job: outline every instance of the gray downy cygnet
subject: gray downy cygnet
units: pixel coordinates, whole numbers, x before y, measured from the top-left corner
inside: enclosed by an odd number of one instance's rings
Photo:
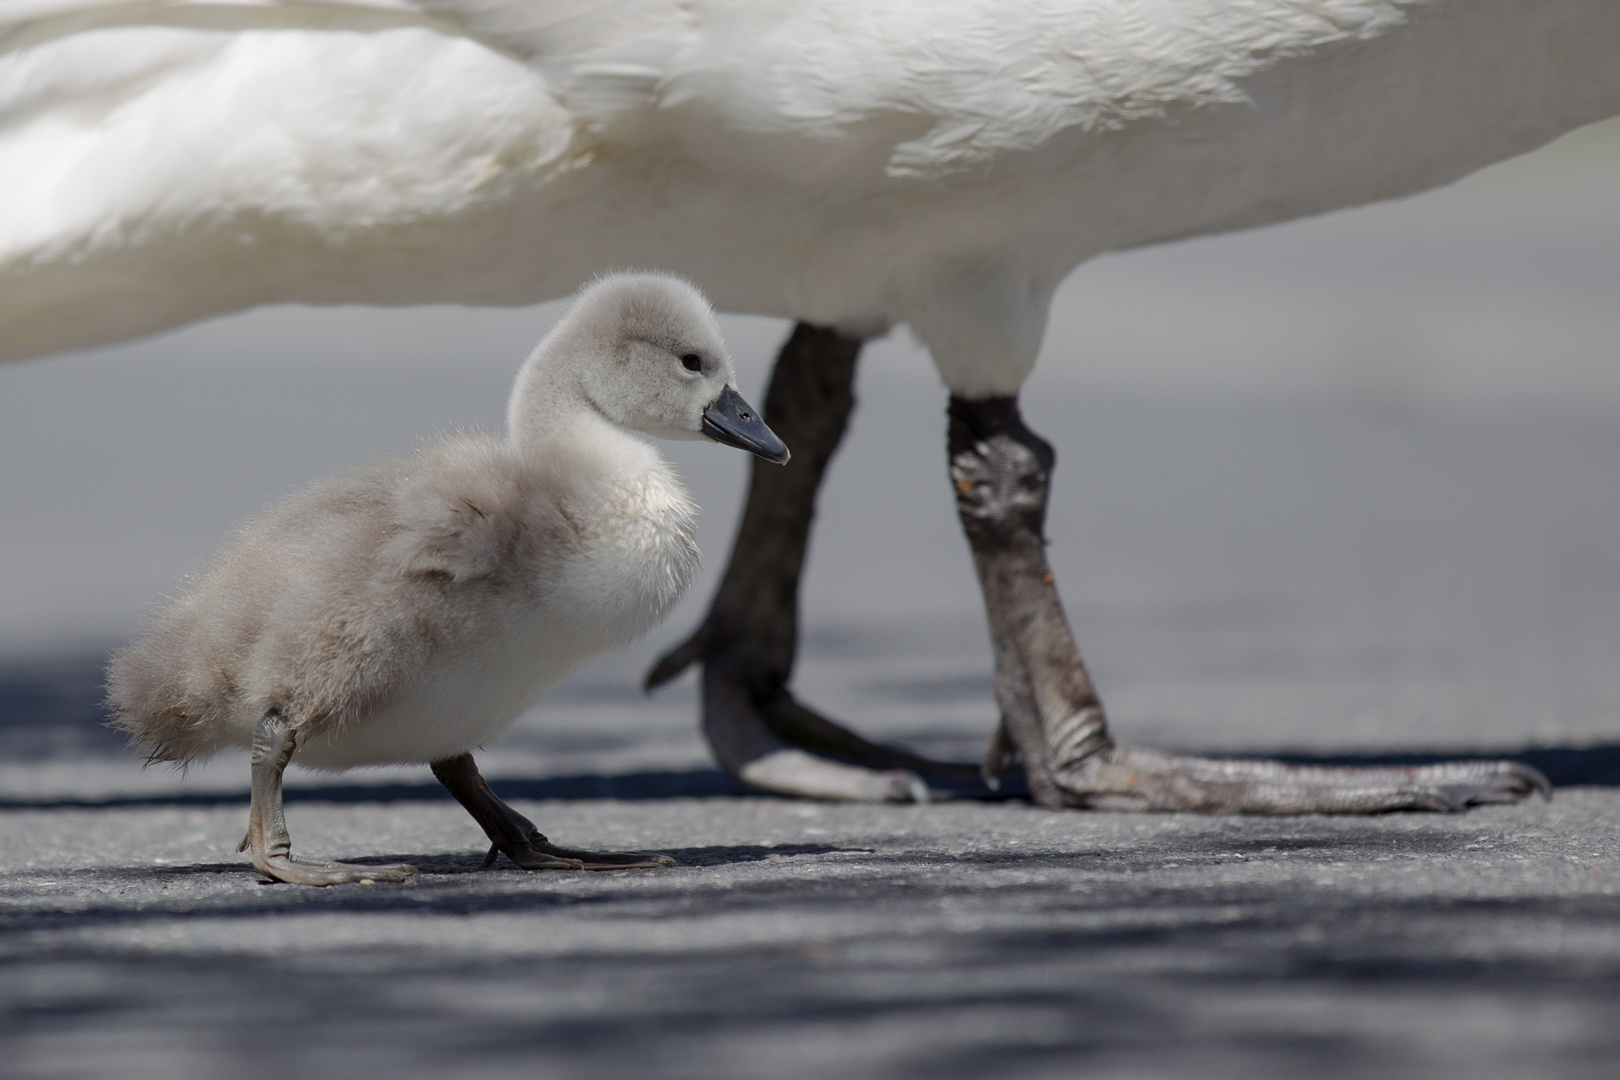
[[[528,705],[589,658],[623,647],[652,628],[684,593],[698,565],[691,500],[669,465],[642,434],[675,439],[710,438],[784,464],[789,452],[735,389],[735,376],[709,303],[692,285],[660,274],[620,274],[590,284],[522,366],[509,400],[506,437],[455,436],[308,488],[250,523],[209,569],[111,661],[108,700],[122,727],[151,760],[188,765],[229,746],[252,748],[252,790],[248,832],[242,843],[260,872],[280,881],[313,885],[407,880],[415,867],[307,861],[293,856],[282,812],[282,772],[291,761],[318,770],[424,761],[491,838],[488,865],[499,852],[530,869],[599,869],[674,865],[660,853],[593,853],[557,847],[488,789],[469,752],[499,737]]]

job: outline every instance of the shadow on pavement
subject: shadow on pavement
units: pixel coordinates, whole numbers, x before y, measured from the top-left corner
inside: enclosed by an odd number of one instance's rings
[[[530,779],[498,778],[490,780],[495,793],[508,800],[582,800],[611,799],[631,801],[749,796],[772,798],[716,768],[669,771],[647,771],[617,775],[587,774]],[[1239,753],[1220,756],[1265,757],[1300,765],[1347,766],[1423,765],[1458,760],[1517,760],[1541,770],[1556,788],[1581,786],[1620,787],[1620,743],[1585,747],[1535,747],[1508,753],[1473,752],[1334,755]],[[0,798],[0,811],[246,805],[249,793],[244,789],[93,798],[74,796]],[[285,794],[287,802],[354,804],[440,801],[450,798],[437,782],[422,783],[290,785]],[[1001,792],[986,796],[997,799],[1028,797],[1021,777],[1008,777]],[[955,798],[975,798],[973,793],[957,792]]]
[[[1439,900],[1418,896],[1394,904],[1308,883],[1221,888],[1213,899],[1186,887],[1112,893],[1090,904],[1136,913],[1133,922],[967,934],[938,925],[900,936],[851,923],[852,932],[648,949],[579,943],[543,960],[460,946],[335,949],[324,959],[297,947],[175,955],[73,941],[12,966],[0,998],[0,1035],[35,1055],[72,1051],[107,1068],[100,1075],[188,1076],[163,1049],[203,1047],[214,1076],[330,1075],[329,1062],[363,1045],[370,1075],[422,1075],[421,1062],[463,1060],[474,1046],[507,1075],[567,1076],[730,1077],[760,1074],[727,1067],[771,1046],[771,1075],[978,1080],[985,1076],[1151,1075],[1240,1077],[1448,1075],[1435,1048],[1463,1018],[1484,1025],[1480,995],[1487,986],[1505,1018],[1529,1017],[1507,1042],[1482,1040],[1481,1051],[1510,1067],[1454,1070],[1476,1076],[1603,1076],[1618,1044],[1607,1018],[1615,970],[1603,954],[1573,960],[1504,951],[1462,956],[1424,931],[1439,921],[1474,938],[1553,919],[1591,933],[1609,924],[1613,907],[1604,899]],[[624,913],[611,898],[532,893],[421,898],[420,890],[356,890],[315,895],[314,910],[422,911],[422,927],[452,927],[454,916],[585,907]],[[841,889],[816,899],[816,911],[858,919],[875,902],[869,892]],[[109,912],[59,915],[60,928],[152,922],[155,913]],[[744,906],[782,903],[781,889],[761,886]],[[304,899],[311,891],[265,887],[255,898]],[[1181,1067],[1134,1069],[1145,1053]],[[265,917],[258,905],[238,912],[245,928]],[[1573,1052],[1586,1070],[1548,1068]],[[638,920],[656,910],[638,895]],[[1122,953],[1142,960],[1122,969]],[[907,1037],[924,1024],[930,1038]]]
[[[10,882],[17,904],[0,915],[0,943],[20,933],[80,927],[139,924],[172,917],[261,918],[279,913],[407,911],[418,915],[487,913],[584,904],[613,904],[625,899],[618,893],[591,894],[568,890],[581,877],[658,877],[664,870],[582,871],[524,871],[504,859],[485,868],[482,849],[345,856],[345,862],[363,866],[408,862],[421,872],[407,884],[313,889],[266,880],[246,861],[92,868],[44,875],[56,879],[39,889],[31,889],[27,879]],[[712,845],[668,849],[684,869],[713,869],[774,859],[835,854],[873,856],[873,849],[846,845],[801,843],[768,845]],[[64,908],[53,888],[63,879],[116,887],[112,893],[95,893],[96,899]],[[802,889],[802,883],[764,881],[737,888],[736,896],[744,901],[766,897],[774,900]],[[642,900],[671,902],[690,892],[690,880],[682,878],[636,892]],[[116,899],[129,889],[154,889],[153,903],[138,905]],[[510,891],[500,887],[525,882],[552,882],[547,891]],[[491,888],[468,893],[463,886],[476,887],[481,879]],[[200,892],[194,886],[202,879],[209,879]],[[213,882],[226,884],[226,891],[216,891]],[[834,890],[844,897],[849,888]]]

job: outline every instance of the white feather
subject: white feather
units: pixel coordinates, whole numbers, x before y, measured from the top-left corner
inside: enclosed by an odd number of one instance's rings
[[[864,330],[910,322],[954,391],[970,395],[1014,392],[1034,362],[1053,289],[1080,262],[1103,251],[1276,221],[1432,187],[1620,110],[1620,5],[1610,0],[959,0],[755,0],[403,0],[222,3],[11,0],[0,20],[0,359],[113,341],[233,309],[270,302],[526,304],[567,293],[592,274],[628,264],[673,270],[700,282],[721,307]]]

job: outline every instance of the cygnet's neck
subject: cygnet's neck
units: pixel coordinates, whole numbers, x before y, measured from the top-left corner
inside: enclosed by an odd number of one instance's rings
[[[627,429],[605,416],[585,391],[576,366],[557,362],[544,343],[523,365],[514,383],[507,410],[507,442],[517,452],[534,452],[556,443],[574,444],[603,440],[630,443],[652,449],[646,438]]]

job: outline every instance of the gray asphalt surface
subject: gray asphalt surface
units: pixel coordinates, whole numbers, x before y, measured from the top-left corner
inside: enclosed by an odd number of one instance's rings
[[[1417,203],[1115,261],[1087,278],[1141,337],[1077,301],[1057,314],[1058,348],[1088,309],[1101,333],[1095,379],[1051,363],[1025,398],[1031,423],[1059,445],[1052,553],[1081,641],[1122,739],[1177,749],[1339,761],[1514,755],[1543,767],[1558,785],[1555,800],[1448,815],[1267,819],[1046,812],[1015,801],[883,807],[813,805],[748,795],[711,768],[695,728],[691,680],[649,700],[634,688],[644,664],[697,618],[706,587],[643,646],[585,669],[481,759],[497,788],[560,843],[671,851],[677,869],[592,875],[481,871],[478,830],[420,768],[290,778],[289,825],[301,853],[420,864],[416,884],[307,890],[261,884],[234,847],[246,820],[246,761],[226,756],[186,777],[140,768],[98,722],[99,665],[151,599],[204,557],[228,525],[292,485],[450,423],[494,423],[510,373],[544,313],[493,314],[456,368],[389,351],[451,347],[474,323],[453,312],[368,323],[353,313],[251,315],[145,344],[0,372],[0,1074],[23,1077],[418,1076],[700,1077],[1612,1077],[1620,1067],[1620,677],[1620,397],[1611,394],[1620,207],[1583,172],[1548,201],[1529,166]],[[941,472],[941,390],[902,341],[871,350],[852,439],[833,470],[807,584],[801,693],[877,737],[972,760],[994,715],[982,618]],[[1306,346],[1221,331],[1240,278],[1273,302],[1271,330],[1297,319],[1333,338],[1322,311],[1359,311],[1378,333],[1341,340],[1343,355],[1373,358],[1346,374]],[[709,447],[677,450],[701,502],[710,575],[722,565],[742,463]],[[746,390],[757,392],[776,325],[732,323]],[[1163,387],[1127,364],[1132,341],[1146,356],[1204,350],[1235,382],[1163,362]],[[1294,349],[1317,390],[1275,394],[1268,351]],[[1539,327],[1539,357],[1499,327]],[[1184,298],[1173,319],[1149,317],[1164,297]],[[345,367],[318,352],[342,346],[359,357]]]
[[[242,828],[241,806],[12,812],[5,828],[48,868],[7,873],[6,977],[12,1066],[23,1075],[195,1077],[372,1075],[781,1077],[1346,1076],[1612,1076],[1620,1032],[1615,1022],[1617,802],[1612,792],[1576,791],[1546,806],[1451,817],[1269,821],[1056,813],[1023,806],[847,807],[735,798],[518,804],[557,836],[600,845],[659,845],[684,860],[677,870],[617,875],[476,871],[475,834],[458,808],[436,803],[295,806],[292,826],[313,850],[407,855],[427,871],[415,886],[306,890],[262,885],[226,852]]]

